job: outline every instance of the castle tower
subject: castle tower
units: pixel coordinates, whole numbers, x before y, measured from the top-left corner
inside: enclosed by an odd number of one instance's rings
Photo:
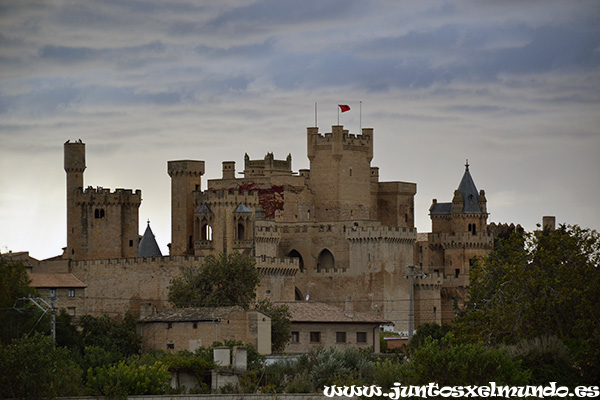
[[[371,178],[372,172],[370,163],[373,156],[373,128],[362,128],[362,135],[351,134],[340,125],[333,125],[332,132],[322,135],[318,133],[318,127],[307,128],[308,156],[310,163],[310,187],[315,195],[316,203],[316,219],[322,221],[336,221],[372,218]]]
[[[461,306],[466,299],[470,268],[478,257],[485,257],[493,249],[493,238],[487,229],[487,202],[484,190],[478,191],[469,170],[469,165],[467,161],[463,176],[458,187],[454,192],[451,203],[439,203],[435,198],[430,208],[430,215],[432,222],[432,232],[428,236],[427,242],[420,244],[416,263],[422,265],[424,272],[443,277],[443,285],[441,293],[441,322],[450,322],[454,316],[454,304]]]
[[[170,252],[171,255],[189,255],[194,254],[194,211],[196,193],[201,191],[201,178],[205,171],[204,161],[190,160],[168,161],[168,173],[171,178],[172,187],[171,190],[171,202],[172,234]]]
[[[131,257],[136,257],[138,253],[138,212],[141,201],[141,191],[118,189],[111,193],[110,189],[100,187],[83,189],[83,174],[86,167],[85,162],[85,144],[79,140],[78,142],[67,141],[64,146],[64,166],[67,177],[67,245],[63,257],[76,260]]]
[[[77,200],[78,194],[83,192],[83,178],[86,167],[85,152],[85,144],[81,142],[73,142],[67,141],[64,145],[64,167],[66,174],[66,192],[67,214],[67,247],[65,248],[64,257],[71,258],[79,256],[81,252],[81,244],[80,239],[82,235],[80,219],[80,211],[77,205]]]

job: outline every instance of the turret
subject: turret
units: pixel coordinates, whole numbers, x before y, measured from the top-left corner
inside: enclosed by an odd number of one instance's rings
[[[81,237],[80,211],[76,206],[78,193],[82,193],[84,182],[84,172],[86,168],[85,145],[81,140],[72,142],[69,139],[64,145],[64,169],[66,173],[66,192],[67,214],[67,246],[65,250],[64,256],[70,258],[76,256],[77,238]],[[80,247],[77,251],[81,251]]]
[[[193,254],[194,216],[195,192],[201,192],[201,178],[205,171],[204,166],[204,161],[190,160],[168,161],[168,173],[171,178],[172,187],[171,192],[172,214],[172,234],[170,252],[171,255],[180,255]]]

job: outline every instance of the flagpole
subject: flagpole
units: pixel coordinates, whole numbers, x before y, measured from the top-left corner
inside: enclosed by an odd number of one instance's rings
[[[315,125],[313,126],[318,127],[317,122],[317,102],[315,102]]]
[[[359,130],[358,134],[362,134],[362,101],[360,101],[359,104],[360,104],[359,113]]]
[[[337,109],[337,124],[339,127],[340,122],[339,124],[339,120],[340,108],[338,104]]]

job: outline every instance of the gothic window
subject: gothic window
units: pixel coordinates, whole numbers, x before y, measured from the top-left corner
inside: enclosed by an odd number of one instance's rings
[[[325,249],[323,250],[322,250],[318,258],[317,263],[317,271],[319,272],[323,270],[335,269],[334,268],[335,264],[334,262],[334,258],[332,254],[329,250]]]
[[[239,241],[245,240],[245,229],[244,224],[240,222],[237,226],[237,240],[241,240]]]
[[[96,208],[94,212],[94,218],[97,219],[101,219],[105,218],[105,211],[104,209],[100,209]]]
[[[202,225],[201,232],[201,240],[206,241],[212,241],[212,230],[211,226],[207,223],[206,223]]]

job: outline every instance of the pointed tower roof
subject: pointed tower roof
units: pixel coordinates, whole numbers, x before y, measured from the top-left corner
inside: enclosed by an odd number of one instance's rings
[[[240,203],[234,212],[239,213],[251,213],[251,209],[250,211],[243,203]]]
[[[482,213],[479,203],[479,192],[476,187],[469,170],[469,164],[467,159],[465,166],[465,171],[459,185],[457,190],[460,194],[463,204],[462,213]],[[453,203],[440,203],[435,200],[430,208],[430,214],[435,215],[448,215],[452,213]]]
[[[148,219],[148,224],[144,234],[139,244],[139,257],[147,257],[162,256],[161,251],[155,239],[155,237],[150,227],[150,222]]]
[[[479,193],[477,189],[469,171],[469,164],[467,159],[465,166],[465,171],[461,181],[459,185],[458,189],[461,193],[463,199],[464,205],[463,212],[468,213],[480,213],[481,211],[478,202],[479,197]]]

